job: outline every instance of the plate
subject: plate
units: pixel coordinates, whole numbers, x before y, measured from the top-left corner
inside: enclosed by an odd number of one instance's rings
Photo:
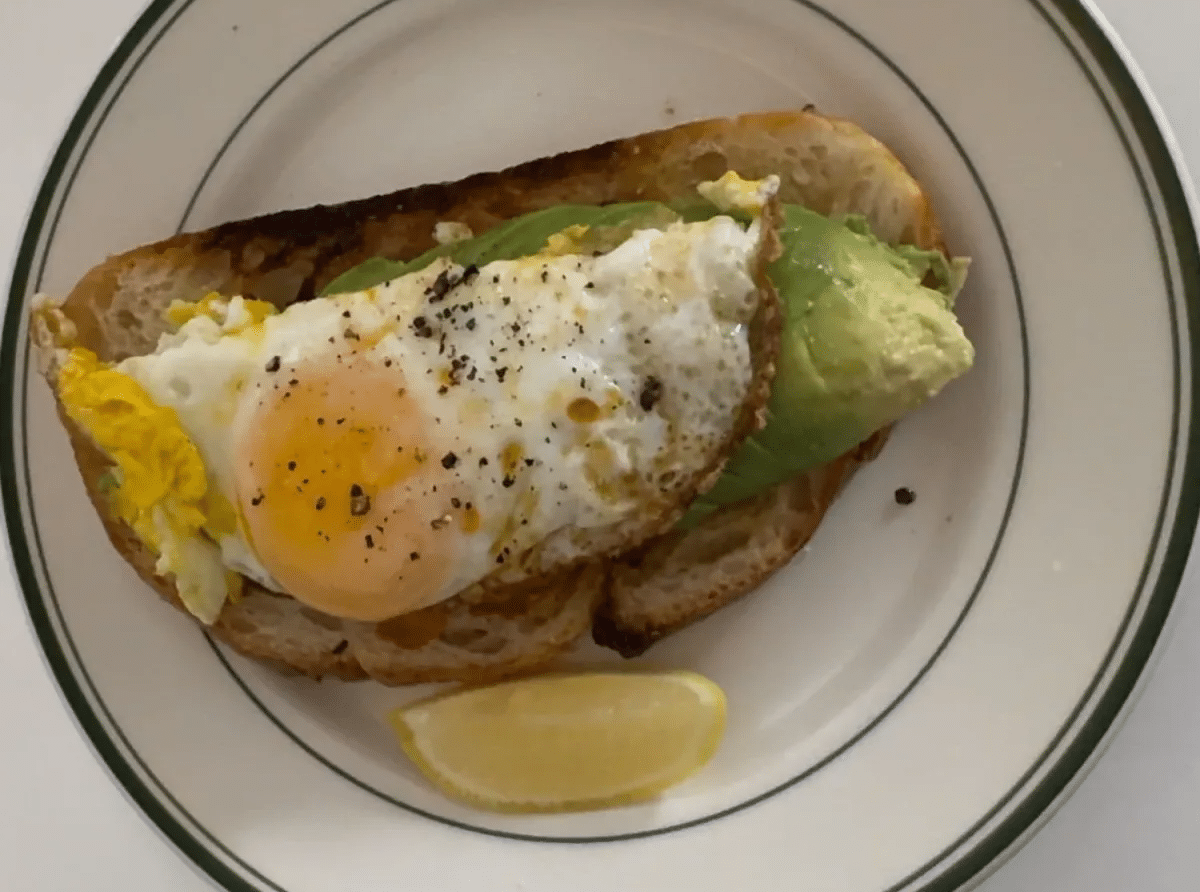
[[[165,0],[153,2],[98,75],[50,164],[19,253],[3,336],[0,390],[11,403],[0,442],[7,527],[29,613],[59,687],[96,751],[151,821],[218,884],[230,890],[461,889],[547,890],[793,888],[871,892],[954,889],[980,878],[1043,821],[1095,757],[1136,688],[1169,615],[1200,506],[1192,404],[1200,263],[1186,193],[1150,103],[1102,25],[1071,0],[918,0],[888,5],[869,0],[385,0],[259,0]],[[570,816],[496,816],[440,798],[400,757],[383,715],[418,692],[284,678],[227,652],[150,594],[109,547],[77,477],[47,389],[31,366],[23,312],[35,292],[61,293],[106,254],[181,230],[286,207],[339,200],[462,175],[694,118],[808,104],[856,120],[893,148],[929,189],[953,246],[975,260],[960,312],[979,353],[976,368],[899,427],[884,454],[856,477],[804,553],[752,596],[656,647],[647,659],[707,673],[729,693],[729,733],[716,759],[697,777],[649,805]],[[908,507],[892,499],[902,485],[918,494]]]

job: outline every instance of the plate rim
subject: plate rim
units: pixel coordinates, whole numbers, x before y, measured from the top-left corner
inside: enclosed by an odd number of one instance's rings
[[[1103,691],[1095,695],[1091,711],[1044,775],[1026,791],[1023,778],[1010,793],[1023,797],[1007,816],[965,851],[921,892],[947,892],[977,883],[1041,826],[1090,769],[1138,694],[1159,649],[1185,570],[1200,511],[1200,405],[1200,345],[1187,338],[1187,367],[1181,367],[1179,343],[1175,343],[1176,389],[1186,375],[1192,397],[1188,405],[1176,394],[1176,422],[1186,416],[1189,436],[1181,443],[1176,432],[1172,450],[1183,445],[1185,454],[1178,466],[1179,490],[1173,518],[1163,509],[1157,534],[1167,534],[1157,578],[1148,592],[1145,612]],[[1173,337],[1200,332],[1200,251],[1185,170],[1165,119],[1130,54],[1090,0],[1024,0],[1032,5],[1083,71],[1117,131],[1149,206],[1155,228],[1161,230],[1151,195],[1160,194],[1166,231],[1160,234],[1160,250],[1165,268],[1172,257],[1178,262],[1181,299],[1172,303],[1172,315],[1180,315]],[[13,474],[2,474],[0,487],[16,577],[41,653],[78,727],[108,771],[158,830],[210,878],[228,890],[256,892],[256,888],[213,855],[210,849],[163,805],[163,797],[173,801],[169,790],[152,791],[113,741],[76,678],[43,604],[22,521],[20,488]],[[46,167],[26,220],[12,272],[0,347],[0,394],[16,399],[18,347],[25,295],[49,214],[77,146],[95,119],[93,135],[103,127],[109,107],[96,120],[95,113],[125,67],[155,29],[165,21],[165,25],[145,46],[144,59],[163,35],[196,0],[151,0],[105,61],[79,103]],[[1047,6],[1055,8],[1092,58],[1130,124],[1127,133],[1096,75]],[[269,888],[286,891],[227,850],[217,839],[209,840]],[[0,467],[15,468],[15,440],[0,437]],[[936,863],[932,862],[921,871],[900,881],[893,889],[905,888]],[[1138,163],[1130,138],[1139,143],[1145,156],[1145,167]],[[60,203],[49,229],[51,236],[63,209]],[[126,74],[128,81],[140,65],[140,58]],[[70,192],[77,167],[64,184]],[[971,831],[957,845],[970,841]]]

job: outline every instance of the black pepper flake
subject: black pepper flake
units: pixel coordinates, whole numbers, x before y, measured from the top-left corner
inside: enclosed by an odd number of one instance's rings
[[[326,420],[322,417],[317,417],[316,421],[318,425],[324,425]]]
[[[502,481],[502,485],[506,488],[511,488],[515,483],[515,478],[510,475],[506,475]]]
[[[513,420],[516,427],[523,427],[523,422],[521,419],[517,418]]]
[[[460,499],[456,497],[451,499],[451,503],[452,507],[456,509],[461,507],[462,504]]]
[[[488,459],[485,457],[481,457],[478,463],[480,467],[488,466]]]
[[[259,494],[251,499],[251,505],[256,507],[262,503],[265,497],[263,494]]]
[[[384,366],[387,367],[391,367],[393,363],[393,359],[388,358],[384,360]]]
[[[342,312],[343,319],[344,318],[350,318],[352,313],[348,310]]]
[[[367,548],[374,548],[374,539],[372,535],[368,533],[364,536],[364,541]]]
[[[503,382],[508,371],[508,367],[502,367],[497,369],[495,373],[497,378],[499,382]]]
[[[496,564],[503,564],[505,561],[505,557],[503,553],[497,555],[496,560]]]
[[[449,269],[445,269],[439,274],[431,285],[425,289],[425,294],[429,299],[429,303],[434,303],[439,302],[444,299],[447,294],[463,280],[462,278],[453,278]]]
[[[468,331],[473,331],[476,326],[476,319],[472,317],[473,318],[468,319],[465,326]]]
[[[343,639],[340,643],[333,648],[331,652],[334,655],[339,655],[344,652],[347,648],[349,643],[348,640]]]
[[[445,395],[448,391],[450,387],[443,385],[439,387],[437,393],[440,395]]]
[[[343,335],[347,340],[359,340],[360,336],[356,332],[349,328],[344,330]]]
[[[414,551],[409,554],[410,560],[415,561],[419,560],[420,556],[419,552]]]
[[[643,410],[648,412],[652,410],[661,397],[663,388],[662,382],[654,376],[648,376],[644,382],[639,397],[639,404]]]
[[[315,503],[315,509],[319,511],[324,509],[326,505],[326,499],[322,496],[317,499]]]
[[[505,295],[502,299],[502,304],[507,307],[511,301],[511,297]]]
[[[431,338],[433,335],[433,331],[428,322],[424,316],[419,316],[414,318],[411,324],[415,335],[420,338]]]
[[[295,470],[297,466],[295,461],[293,460],[287,463],[288,470],[293,471]]]
[[[346,419],[344,417],[336,420],[336,425],[340,425],[344,423]]]
[[[510,325],[511,331],[515,334],[519,333],[521,329],[521,325],[519,322],[515,322]]]
[[[435,530],[440,530],[446,527],[450,521],[449,517],[445,516],[433,519],[430,524],[431,528]]]
[[[370,510],[371,503],[370,498],[363,490],[361,486],[357,483],[350,486],[350,510],[351,516],[357,517],[366,515]]]
[[[470,264],[463,270],[460,281],[465,284],[470,282],[478,275],[479,271],[478,267],[474,264]]]
[[[910,487],[901,487],[895,490],[894,497],[897,504],[906,506],[912,504],[916,498],[915,492]]]
[[[453,452],[447,452],[441,461],[443,468],[448,470],[452,468],[457,464],[458,458]]]
[[[524,463],[527,467],[531,467],[535,464],[535,460],[531,458],[525,458]]]
[[[271,358],[267,363],[264,370],[271,373],[278,371],[281,365],[281,357],[277,355]]]
[[[544,267],[541,273],[541,281],[545,284],[548,280],[548,270]]]

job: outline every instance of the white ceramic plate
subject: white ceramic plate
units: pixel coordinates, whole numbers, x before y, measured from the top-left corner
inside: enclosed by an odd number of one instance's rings
[[[31,618],[66,699],[102,759],[152,821],[221,886],[234,890],[693,890],[785,888],[855,892],[954,888],[975,878],[1032,828],[1086,766],[1136,685],[1169,612],[1198,513],[1192,399],[1199,259],[1184,193],[1154,118],[1119,54],[1080,4],[1066,0],[757,0],[385,0],[156,0],[100,72],[50,165],[19,256],[5,327],[0,388],[13,405],[0,442],[7,524]],[[805,554],[756,594],[651,651],[655,663],[699,669],[730,694],[730,730],[718,758],[701,774],[652,805],[563,817],[504,817],[474,812],[437,796],[399,756],[382,716],[411,692],[280,678],[211,644],[188,620],[156,601],[108,546],[76,475],[46,388],[30,367],[22,308],[35,291],[61,292],[109,252],[227,219],[453,177],[690,118],[806,104],[856,119],[894,148],[930,189],[953,245],[976,259],[960,308],[978,350],[977,368],[900,427],[881,458],[857,476]],[[899,485],[916,490],[916,504],[900,509],[891,496]]]

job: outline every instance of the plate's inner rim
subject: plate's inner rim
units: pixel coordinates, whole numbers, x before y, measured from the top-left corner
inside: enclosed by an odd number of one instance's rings
[[[1136,92],[1136,88],[1123,67],[1120,58],[1108,43],[1103,34],[1082,9],[1076,9],[1071,5],[1074,0],[1052,0],[1055,4],[1061,8],[1065,7],[1064,15],[1069,15],[1069,11],[1074,11],[1077,18],[1082,18],[1085,27],[1095,31],[1092,39],[1098,39],[1102,49],[1106,47],[1111,57],[1108,68],[1102,65],[1110,76],[1115,70],[1118,77],[1124,75],[1133,91],[1132,98],[1128,95],[1122,96],[1122,101],[1128,105],[1140,106],[1139,110],[1143,112],[1142,128],[1137,127],[1137,122],[1134,122],[1134,127],[1139,130],[1142,138],[1147,138],[1147,131],[1153,135],[1149,138],[1155,143],[1156,154],[1161,158],[1166,157],[1166,167],[1155,170],[1155,176],[1159,188],[1163,194],[1164,205],[1170,205],[1166,192],[1174,199],[1175,209],[1174,214],[1169,206],[1165,208],[1165,212],[1171,214],[1173,232],[1177,242],[1176,247],[1181,249],[1186,245],[1192,250],[1186,251],[1189,261],[1186,265],[1189,270],[1195,271],[1197,264],[1194,249],[1195,242],[1194,235],[1190,240],[1185,237],[1192,232],[1191,222],[1186,213],[1186,203],[1173,166],[1165,152],[1165,145],[1162,141],[1161,135],[1155,130],[1146,128],[1147,119],[1153,125],[1152,117],[1141,96]],[[170,0],[163,2],[154,3],[128,36],[114,56],[114,60],[124,51],[127,57],[154,24],[164,11],[169,10],[172,4]],[[1187,494],[1191,497],[1183,500],[1177,510],[1176,525],[1171,543],[1172,550],[1183,539],[1185,545],[1191,540],[1187,530],[1181,528],[1190,524],[1194,526],[1195,491],[1193,487]],[[1153,640],[1158,634],[1158,626],[1147,627],[1144,619],[1137,637],[1149,639],[1143,643],[1148,647],[1153,645]],[[30,226],[26,233],[26,239],[22,246],[22,253],[23,257],[19,254],[18,267],[18,272],[22,271],[19,264],[22,259],[28,259],[30,253],[28,239],[38,221],[35,213],[31,218]],[[14,275],[13,283],[13,295],[23,300],[25,296],[23,287],[20,294],[17,294],[19,283],[22,287],[28,280],[27,269],[24,276]],[[1193,301],[1189,306],[1189,321],[1193,327],[1196,323],[1195,314],[1196,307],[1194,290],[1186,286],[1194,283],[1194,279],[1190,282],[1185,282],[1185,289],[1193,297]],[[54,164],[43,185],[43,194],[49,186],[58,184],[55,175],[61,176],[61,164],[56,172]],[[6,347],[14,341],[9,337],[12,333],[10,324],[13,316],[12,304],[10,304],[9,317],[5,326],[5,343]],[[6,509],[11,509],[14,503],[10,489],[11,485],[6,476],[5,481],[5,501]],[[11,383],[12,371],[5,363],[5,368],[0,369],[4,376],[4,383]],[[1171,599],[1169,595],[1165,601],[1159,601],[1160,613],[1164,615],[1169,608]],[[95,109],[89,109],[86,103],[81,107],[77,118],[77,122]],[[1173,575],[1165,566],[1159,583],[1166,582],[1169,587],[1171,581],[1168,577]],[[12,465],[12,457],[6,453],[11,449],[11,444],[7,443],[3,444],[5,452],[4,458],[7,464]],[[63,153],[64,149],[70,148],[70,132],[60,148],[59,155]],[[176,13],[180,13],[190,5],[193,0],[184,0],[182,6]],[[39,626],[39,635],[43,640],[43,646],[48,644],[43,629]],[[1193,456],[1189,456],[1188,465],[1191,472],[1195,471]],[[1043,15],[1048,15],[1035,0],[1031,0]],[[61,684],[65,680],[60,674],[58,667],[54,668]],[[33,607],[33,596],[30,592],[27,596],[30,602],[31,612]],[[102,742],[97,740],[93,736],[93,742],[99,749]],[[1072,20],[1071,24],[1079,29],[1080,23]],[[1135,166],[1135,170],[1141,179],[1141,169]],[[1133,670],[1136,676],[1138,666],[1127,667]],[[88,717],[80,712],[79,717],[83,721]],[[147,25],[139,34],[138,26]],[[46,197],[39,192],[39,202]],[[1089,49],[1095,51],[1096,47],[1089,43]],[[1152,154],[1149,146],[1146,146],[1148,156]],[[17,392],[13,388],[14,400],[17,400]],[[1197,371],[1193,365],[1192,372],[1194,378]],[[1117,700],[1124,700],[1123,693],[1118,696]],[[1176,350],[1180,346],[1177,333]],[[22,574],[22,583],[27,581],[24,574]],[[69,702],[71,698],[64,686],[64,691],[68,696]],[[9,514],[10,520],[14,515],[10,510]],[[167,828],[163,828],[174,839]],[[1180,209],[1184,211],[1181,217],[1179,213]],[[1194,473],[1187,475],[1194,479]],[[10,522],[10,530],[15,528]],[[1125,133],[1119,129],[1123,138]],[[56,162],[62,159],[56,156]],[[1181,257],[1181,269],[1184,264]],[[1068,771],[1068,776],[1074,771]],[[146,805],[139,800],[139,804]],[[41,230],[37,230],[39,235]],[[1169,554],[1165,556],[1169,559]],[[1127,664],[1131,661],[1127,659]],[[105,761],[110,761],[107,757]],[[1140,662],[1136,660],[1132,662]]]
[[[1006,256],[1021,322],[1023,369],[1023,410],[1018,455],[1009,494],[995,540],[976,584],[962,610],[927,662],[889,705],[839,747],[793,778],[736,805],[693,820],[635,832],[597,836],[556,836],[525,834],[494,829],[456,820],[418,808],[386,794],[333,764],[302,741],[254,695],[225,658],[217,651],[218,659],[250,699],[277,728],[328,769],[368,792],[394,805],[426,818],[462,829],[505,838],[548,843],[575,843],[608,842],[663,834],[713,821],[760,803],[815,773],[846,752],[878,726],[922,680],[944,650],[968,614],[985,582],[1001,545],[1018,491],[1027,428],[1029,395],[1028,348],[1020,290],[1006,237],[995,213],[994,205],[973,165],[959,142],[935,108],[898,66],[862,35],[814,2],[799,0],[802,4],[850,34],[907,84],[939,122],[958,150],[976,182],[990,211]],[[392,4],[395,0],[384,0],[338,29],[307,53],[257,101],[222,146],[188,205],[193,203],[203,183],[247,121],[279,86],[308,59],[337,36],[376,12]],[[74,653],[75,646],[62,615],[52,586],[47,586],[68,646]],[[84,678],[112,724],[116,724],[108,712],[77,657]],[[34,537],[44,566],[39,533],[34,521]]]
[[[1031,380],[1029,347],[1022,292],[1015,266],[1013,253],[992,198],[963,145],[941,113],[915,83],[891,58],[864,35],[813,0],[796,1],[844,32],[884,64],[907,87],[935,119],[965,164],[988,210],[1002,250],[1016,302],[1022,357],[1022,407],[1016,456],[1008,494],[991,547],[962,608],[923,665],[892,700],[836,746],[790,778],[736,804],[699,817],[663,826],[617,834],[559,835],[523,833],[492,828],[442,815],[406,802],[338,765],[303,739],[254,692],[253,687],[224,654],[211,635],[205,635],[216,659],[262,715],[293,743],[328,770],[381,801],[427,819],[477,833],[528,842],[584,844],[639,839],[687,829],[724,818],[754,806],[802,782],[847,753],[880,725],[917,687],[948,646],[974,606],[1000,550],[1019,491],[1028,431]],[[188,200],[176,231],[182,232],[207,183],[246,126],[278,90],[314,56],[344,34],[397,1],[383,0],[353,17],[313,45],[256,99],[219,147]]]

